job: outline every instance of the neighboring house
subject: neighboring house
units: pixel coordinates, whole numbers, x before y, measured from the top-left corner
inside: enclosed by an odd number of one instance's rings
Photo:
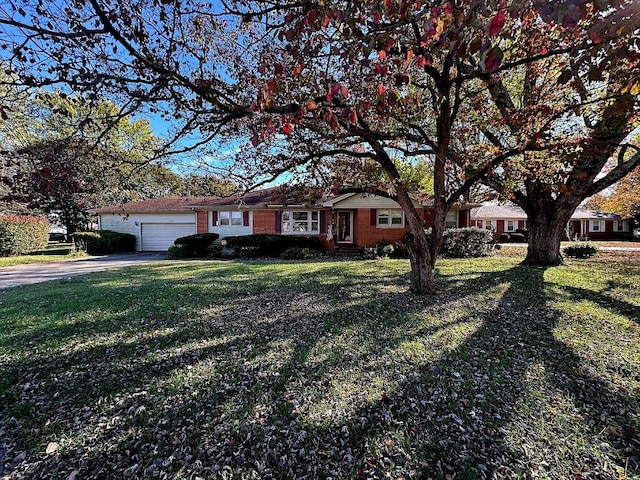
[[[572,238],[608,239],[625,237],[631,235],[633,225],[631,219],[626,219],[616,214],[605,213],[581,208],[577,208],[567,225],[567,233]],[[501,233],[512,233],[519,229],[527,229],[527,217],[524,211],[518,206],[483,206],[472,209],[470,225],[480,228],[491,229],[498,238]]]
[[[471,210],[471,218],[470,225],[476,227],[493,231],[497,237],[502,233],[514,233],[519,229],[527,229],[527,216],[521,208],[516,206],[505,206],[497,205],[495,206],[482,206]]]
[[[374,246],[381,241],[395,242],[401,240],[409,230],[404,214],[398,203],[388,198],[367,193],[349,193],[309,203],[284,194],[279,187],[254,191],[241,196],[217,197],[157,199],[92,210],[99,216],[99,228],[134,234],[137,238],[137,250],[166,250],[180,236],[195,233],[217,232],[221,237],[263,233],[268,234],[318,236],[327,249],[349,249]],[[474,205],[455,205],[446,218],[447,228],[469,226],[469,211]],[[432,197],[415,198],[414,204],[428,227],[433,224]]]

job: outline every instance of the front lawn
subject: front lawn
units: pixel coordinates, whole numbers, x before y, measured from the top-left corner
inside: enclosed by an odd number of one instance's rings
[[[72,247],[64,246],[53,246],[44,250],[36,252],[33,252],[27,255],[21,255],[5,257],[0,257],[0,268],[26,264],[61,261],[86,257],[86,253],[82,252],[74,252]]]
[[[517,257],[438,261],[439,294],[420,298],[408,293],[408,261],[280,262],[166,262],[1,291],[0,304],[0,454],[5,449],[4,474],[12,478],[457,478],[624,479],[640,475],[640,264],[625,265],[597,257],[550,269],[519,267]]]

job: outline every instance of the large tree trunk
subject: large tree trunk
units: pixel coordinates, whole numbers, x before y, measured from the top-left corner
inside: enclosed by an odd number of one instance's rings
[[[435,292],[435,270],[432,265],[431,257],[429,251],[429,246],[423,229],[416,231],[411,231],[406,237],[407,244],[411,268],[410,277],[410,291],[415,294],[429,294]]]
[[[562,240],[565,236],[565,229],[573,211],[570,207],[557,207],[553,209],[541,209],[528,212],[528,246],[527,255],[522,264],[526,265],[553,266],[563,264],[563,259],[560,250],[560,245]]]
[[[405,214],[406,219],[410,227],[410,232],[406,235],[405,239],[408,249],[411,269],[410,276],[410,291],[415,294],[428,294],[435,293],[435,271],[430,253],[429,244],[424,229],[424,221],[416,210],[404,185],[400,181],[396,185],[397,199]]]

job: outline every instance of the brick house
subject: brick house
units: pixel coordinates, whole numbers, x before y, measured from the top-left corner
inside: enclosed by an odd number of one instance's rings
[[[622,238],[630,236],[633,228],[633,221],[615,214],[594,211],[578,207],[567,224],[567,233],[571,238],[608,239]],[[486,205],[471,210],[470,226],[492,230],[497,238],[503,233],[512,233],[519,229],[527,229],[527,215],[519,206],[505,205]]]
[[[169,198],[150,200],[94,209],[93,213],[98,215],[99,228],[135,234],[137,241],[137,250],[166,250],[180,236],[196,233],[217,232],[221,237],[262,233],[285,235],[317,235],[328,250],[372,247],[381,241],[395,242],[401,240],[409,230],[403,212],[398,203],[385,197],[367,193],[349,193],[314,201],[301,201],[292,195],[286,196],[279,187],[229,197]],[[455,205],[445,219],[448,228],[470,226],[470,210],[474,205]],[[433,225],[433,199],[427,196],[414,197],[414,205],[428,227]]]

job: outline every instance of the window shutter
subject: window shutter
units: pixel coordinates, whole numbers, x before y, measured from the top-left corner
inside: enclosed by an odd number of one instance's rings
[[[319,212],[320,222],[320,233],[326,232],[327,228],[326,213],[325,211],[321,211]]]
[[[216,211],[212,211],[212,226],[217,226],[218,218],[218,212]]]
[[[377,210],[372,208],[371,210],[370,208],[370,225],[376,226],[377,216]]]
[[[281,233],[282,229],[282,212],[280,211],[276,211],[275,214],[275,232],[277,233]]]
[[[243,220],[243,226],[248,227],[249,225],[249,211],[244,211],[242,212]]]

